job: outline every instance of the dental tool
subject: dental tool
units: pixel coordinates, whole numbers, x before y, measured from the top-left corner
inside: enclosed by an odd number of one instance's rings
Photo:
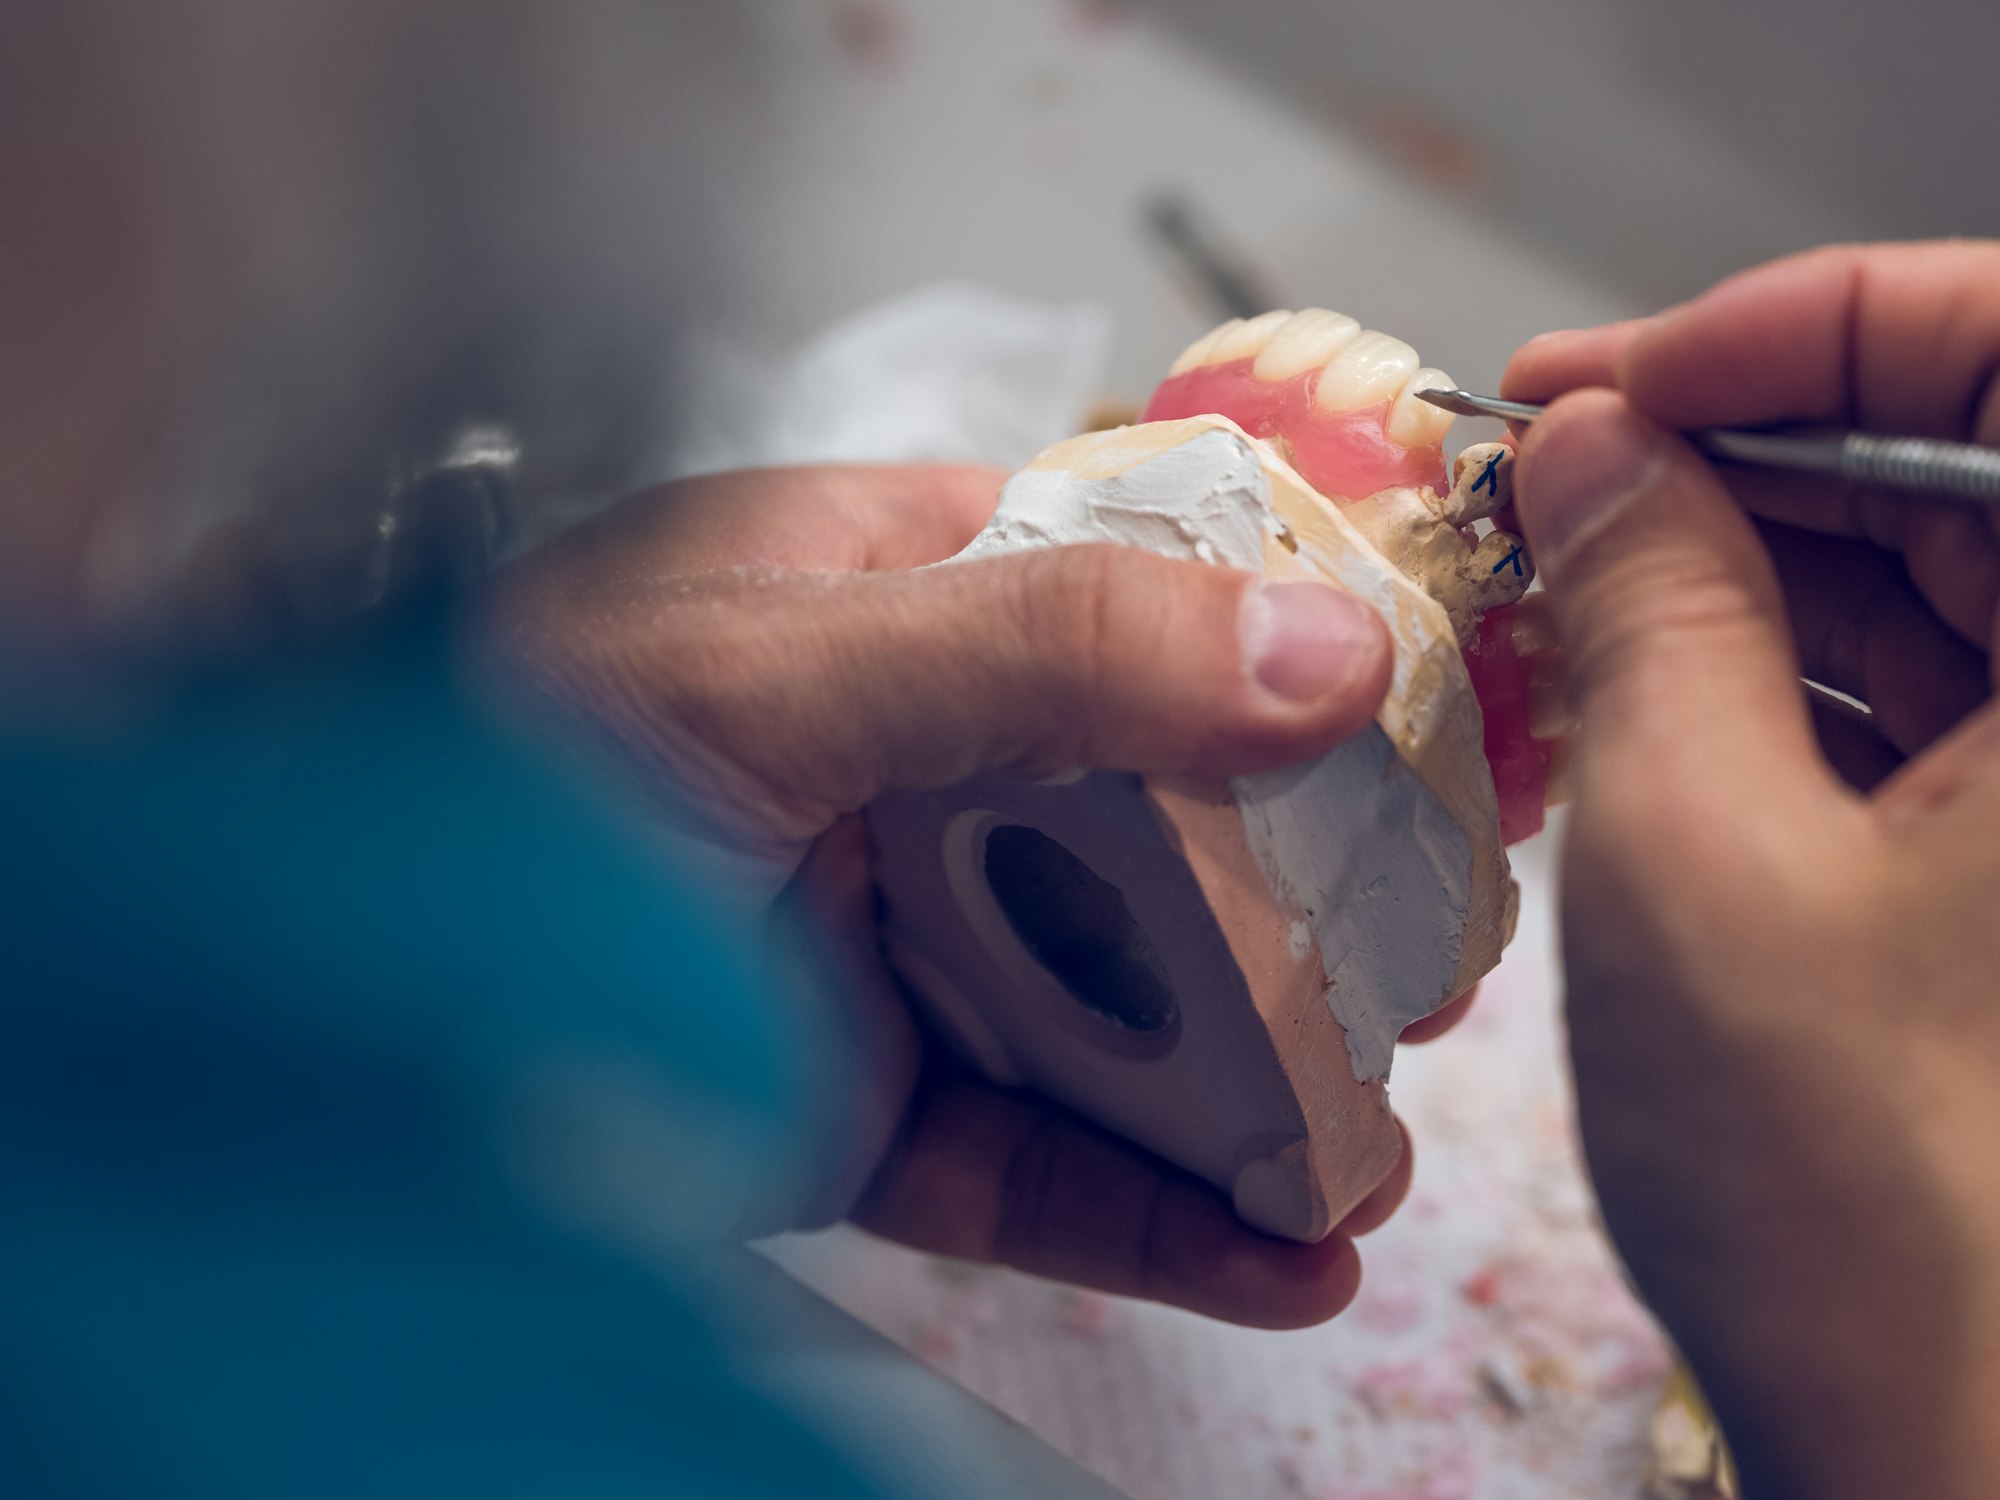
[[[1860,432],[1801,434],[1702,428],[1685,434],[1697,448],[1712,458],[1766,468],[1823,475],[1851,483],[1935,495],[1956,500],[2000,504],[2000,449],[1939,439],[1884,436]],[[1415,393],[1421,400],[1457,415],[1490,417],[1530,424],[1544,413],[1545,407],[1452,389],[1426,389]]]
[[[1185,199],[1165,193],[1151,200],[1144,209],[1145,226],[1161,246],[1180,263],[1197,289],[1223,317],[1249,320],[1275,306],[1259,285],[1259,278],[1237,258],[1223,249],[1201,223],[1193,206]]]

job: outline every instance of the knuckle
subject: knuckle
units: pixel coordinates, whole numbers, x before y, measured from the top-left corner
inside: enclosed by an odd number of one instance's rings
[[[1045,1221],[1054,1195],[1054,1183],[1063,1146],[1063,1129],[1057,1116],[1044,1111],[1011,1151],[1003,1172],[993,1223],[988,1238],[995,1260],[1002,1264],[1020,1266],[1033,1264],[1047,1233]]]
[[[1035,578],[1038,613],[1051,647],[1072,657],[1092,673],[1098,672],[1116,637],[1116,596],[1119,580],[1119,565],[1124,561],[1112,547],[1061,548],[1045,555]]]
[[[1062,548],[1043,554],[1023,574],[1022,621],[1028,646],[1026,669],[1037,677],[1039,689],[1060,699],[1065,718],[1080,729],[1087,724],[1092,710],[1113,690],[1131,653],[1130,629],[1132,621],[1131,556],[1122,549],[1106,546]]]

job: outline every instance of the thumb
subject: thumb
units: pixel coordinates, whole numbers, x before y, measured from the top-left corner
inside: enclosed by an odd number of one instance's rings
[[[1570,662],[1572,704],[1581,722],[1576,776],[1579,809],[1646,802],[1672,817],[1683,817],[1695,806],[1754,796],[1761,801],[1831,789],[1832,782],[1817,753],[1777,576],[1758,536],[1712,470],[1686,443],[1640,416],[1612,391],[1591,390],[1564,397],[1531,427],[1521,446],[1516,479],[1518,513],[1549,591]]]
[[[1289,764],[1320,754],[1369,723],[1388,686],[1393,654],[1383,622],[1361,602],[1329,585],[1268,582],[1244,573],[1110,545],[1043,550],[904,572],[793,578],[791,587],[764,588],[729,623],[736,642],[717,641],[712,614],[705,651],[679,657],[678,671],[693,671],[674,694],[709,725],[709,738],[809,822],[858,808],[883,791],[941,786],[988,769],[1040,775],[1078,766],[1229,775]]]

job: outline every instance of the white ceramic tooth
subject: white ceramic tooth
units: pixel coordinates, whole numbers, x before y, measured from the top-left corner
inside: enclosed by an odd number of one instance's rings
[[[1392,404],[1386,425],[1386,433],[1391,440],[1407,447],[1431,446],[1442,443],[1453,421],[1453,414],[1419,399],[1417,393],[1424,390],[1451,389],[1456,387],[1450,376],[1441,370],[1425,366],[1410,376]]]
[[[1517,656],[1532,656],[1559,649],[1560,638],[1556,628],[1550,596],[1539,594],[1523,600],[1512,617],[1512,643]]]
[[[1421,362],[1415,350],[1403,341],[1370,329],[1359,334],[1340,351],[1326,367],[1317,386],[1316,403],[1323,410],[1334,412],[1350,411],[1393,401],[1409,378],[1418,370]]]
[[[1260,381],[1281,382],[1326,366],[1361,331],[1357,320],[1322,308],[1298,311],[1279,329],[1257,358],[1252,374]]]
[[[1255,358],[1265,349],[1272,337],[1292,316],[1290,312],[1281,310],[1267,313],[1234,326],[1212,346],[1205,356],[1204,363],[1214,365]]]
[[[1170,367],[1170,377],[1185,374],[1208,363],[1208,353],[1221,338],[1241,326],[1243,319],[1232,319],[1203,335],[1192,343]]]
[[[1567,738],[1559,738],[1549,743],[1549,757],[1547,778],[1544,796],[1546,806],[1551,808],[1563,805],[1572,800],[1574,783],[1572,742]]]
[[[1569,708],[1566,684],[1559,681],[1540,680],[1531,676],[1528,693],[1530,735],[1537,740],[1557,740],[1575,732],[1579,724]]]

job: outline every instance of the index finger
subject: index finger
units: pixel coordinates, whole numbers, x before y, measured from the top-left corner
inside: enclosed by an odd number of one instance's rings
[[[1619,382],[1634,405],[1668,424],[1750,426],[1783,421],[1820,421],[1888,434],[1993,442],[2000,434],[1995,372],[2000,372],[2000,243],[1945,243],[1835,247],[1790,258],[1738,275],[1690,304],[1663,315],[1630,342],[1619,357]],[[1902,554],[1912,577],[1935,609],[1958,631],[1984,649],[2000,589],[2000,516],[1947,501],[1747,468],[1729,471],[1731,485],[1743,503],[1760,516],[1812,530],[1861,537]]]
[[[1835,247],[1794,256],[1742,273],[1689,303],[1648,319],[1592,330],[1546,335],[1525,345],[1510,364],[1503,391],[1516,399],[1545,402],[1580,386],[1615,386],[1645,415],[1669,427],[1755,426],[1778,422],[1821,422],[1904,435],[1929,435],[1988,442],[2000,439],[2000,244],[1952,243]],[[1979,512],[1960,504],[1751,467],[1725,466],[1719,471],[1741,504],[1761,517],[1808,530],[1859,537],[1901,554],[1921,592],[1955,629],[1984,648],[2000,593],[2000,511]]]
[[[1558,396],[1580,388],[1617,386],[1619,366],[1627,349],[1652,320],[1636,319],[1592,328],[1555,331],[1532,338],[1514,353],[1503,375],[1500,394],[1506,399],[1544,405]]]
[[[1995,373],[2000,367],[2000,245],[1984,241],[1829,247],[1773,262],[1730,278],[1693,301],[1649,321],[1617,355],[1617,381],[1633,404],[1665,426],[1756,426],[1781,421],[1822,421],[1890,433],[1988,441],[2000,433],[1994,398]]]

